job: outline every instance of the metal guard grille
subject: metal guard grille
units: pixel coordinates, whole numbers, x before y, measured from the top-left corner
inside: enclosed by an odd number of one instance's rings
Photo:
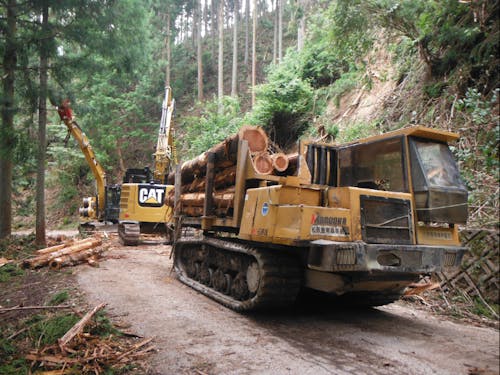
[[[411,208],[410,200],[391,198],[387,198],[375,196],[360,195],[361,219],[363,240],[367,243],[396,244],[413,244],[413,239]]]

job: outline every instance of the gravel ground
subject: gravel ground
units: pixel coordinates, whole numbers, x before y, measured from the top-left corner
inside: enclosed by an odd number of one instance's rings
[[[197,293],[177,280],[171,270],[170,247],[157,245],[132,248],[116,247],[99,268],[79,267],[76,277],[90,304],[106,302],[112,315],[131,324],[131,329],[144,337],[153,337],[158,351],[151,359],[150,367],[153,374],[389,374],[499,374],[499,333],[496,329],[457,323],[399,303],[394,303],[384,307],[357,311],[341,309],[324,301],[310,300],[286,311],[252,314],[238,314]]]

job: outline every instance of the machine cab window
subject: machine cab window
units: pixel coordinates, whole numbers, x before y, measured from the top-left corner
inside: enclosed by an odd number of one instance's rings
[[[449,223],[452,217],[453,223],[465,223],[467,218],[467,189],[460,177],[458,167],[447,144],[429,140],[422,140],[410,136],[410,147],[412,170],[412,180],[418,219],[424,222]]]
[[[405,176],[405,166],[403,154],[403,137],[394,137],[396,138],[355,145],[350,145],[339,150],[340,186],[352,186],[356,187],[399,192],[408,192],[407,182]]]

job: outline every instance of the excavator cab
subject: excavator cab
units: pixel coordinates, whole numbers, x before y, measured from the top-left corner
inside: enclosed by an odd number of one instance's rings
[[[118,222],[120,209],[120,205],[121,185],[110,185],[106,186],[105,191],[105,205],[104,220],[116,223]]]

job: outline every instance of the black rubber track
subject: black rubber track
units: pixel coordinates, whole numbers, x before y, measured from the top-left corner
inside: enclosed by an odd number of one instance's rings
[[[279,308],[291,305],[295,301],[301,286],[301,269],[298,262],[293,255],[280,253],[276,250],[270,250],[249,246],[228,240],[205,237],[201,239],[197,238],[183,239],[176,243],[174,253],[174,266],[180,281],[229,308],[239,312],[266,309]],[[261,278],[258,289],[255,295],[247,300],[239,301],[191,278],[185,273],[185,267],[181,263],[181,253],[183,248],[200,247],[204,244],[221,251],[243,254],[253,257],[258,264]]]
[[[129,246],[138,246],[140,239],[140,225],[133,223],[119,223],[118,228],[119,239],[124,245]]]

